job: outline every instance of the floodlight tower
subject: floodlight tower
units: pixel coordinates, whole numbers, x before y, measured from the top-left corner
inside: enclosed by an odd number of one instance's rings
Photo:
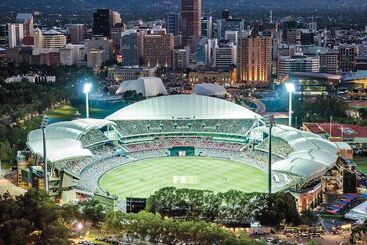
[[[86,83],[85,85],[84,83],[83,93],[85,93],[86,97],[86,118],[89,118],[89,94],[91,90],[92,86],[92,84],[90,83]]]
[[[43,152],[44,170],[44,189],[48,194],[49,189],[48,176],[48,168],[47,159],[46,142],[46,128],[48,124],[48,118],[46,114],[43,118],[41,125],[42,132],[43,138]]]
[[[275,121],[273,116],[271,115],[270,114],[266,123],[269,129],[268,136],[269,141],[268,156],[268,193],[271,194],[272,192],[272,157],[272,128],[275,124]]]
[[[285,83],[285,86],[289,94],[289,114],[288,125],[291,126],[292,126],[292,112],[293,114],[292,107],[292,93],[294,93],[296,89],[295,90],[295,86],[294,83]]]

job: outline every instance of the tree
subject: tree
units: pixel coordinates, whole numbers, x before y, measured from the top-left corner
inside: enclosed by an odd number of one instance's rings
[[[2,241],[6,244],[23,244],[27,237],[30,233],[32,231],[32,227],[31,222],[25,219],[12,219],[4,222],[0,225],[0,237]]]
[[[301,216],[302,222],[303,223],[310,226],[313,226],[317,224],[319,220],[318,216],[313,212],[309,210],[305,210],[301,212]]]
[[[104,207],[99,201],[92,199],[85,201],[80,204],[81,206],[82,214],[84,219],[90,221],[94,224],[92,225],[96,225],[100,222],[104,221],[104,220],[106,216],[106,211]]]
[[[50,197],[42,190],[31,189],[25,194],[15,199],[5,195],[0,200],[0,244],[2,240],[6,244],[23,244],[26,242],[37,244],[68,244],[68,230],[64,224],[67,220],[64,216],[63,209],[50,199]]]

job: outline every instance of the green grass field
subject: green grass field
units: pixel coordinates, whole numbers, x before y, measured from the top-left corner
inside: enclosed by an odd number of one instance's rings
[[[102,176],[99,182],[101,188],[123,199],[130,196],[143,198],[148,197],[157,190],[164,187],[173,186],[180,188],[205,189],[212,190],[216,192],[224,192],[233,189],[241,190],[247,192],[262,192],[266,191],[267,185],[267,175],[262,171],[249,165],[228,160],[208,158],[190,157],[181,158],[177,157],[159,158],[140,161],[132,163],[128,165],[118,167],[108,172]]]

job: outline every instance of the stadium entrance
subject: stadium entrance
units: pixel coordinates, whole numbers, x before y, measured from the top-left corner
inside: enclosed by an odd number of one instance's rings
[[[195,154],[195,148],[193,147],[188,146],[186,147],[175,147],[169,148],[170,156],[182,157],[189,156],[194,156]]]

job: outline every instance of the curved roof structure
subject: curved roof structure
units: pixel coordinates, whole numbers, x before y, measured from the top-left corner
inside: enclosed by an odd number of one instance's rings
[[[141,101],[123,108],[105,118],[108,120],[116,121],[123,120],[155,120],[190,119],[251,119],[262,118],[261,116],[246,108],[231,102],[221,99],[212,97],[196,95],[171,95],[165,96],[157,97]]]
[[[151,97],[156,96],[161,94],[166,95],[167,93],[166,89],[161,79],[157,77],[140,77],[139,79],[135,80],[129,80],[123,81],[118,89],[117,88],[116,94],[121,94],[127,92],[125,91],[133,90],[137,92],[137,93],[141,93],[144,97]]]
[[[47,159],[52,162],[77,158],[88,157],[93,155],[88,149],[84,149],[80,139],[82,135],[86,134],[89,130],[102,128],[106,126],[111,126],[116,124],[112,122],[104,119],[80,119],[72,121],[59,122],[46,126],[46,141]],[[42,157],[43,157],[43,134],[41,129],[37,129],[30,132],[27,137],[27,145],[32,152]]]
[[[303,131],[284,125],[278,125],[273,127],[272,134],[274,137],[278,137],[288,142],[294,151],[288,155],[287,158],[276,162],[272,164],[272,168],[274,171],[286,173],[298,176],[305,179],[312,179],[323,174],[334,165],[338,157],[338,149],[336,144],[324,139],[317,135],[310,132]],[[268,134],[269,129],[265,126],[261,126],[254,129],[253,130]]]
[[[193,89],[192,92],[192,94],[208,96],[211,96],[224,97],[228,94],[226,90],[223,86],[211,83],[203,83],[199,84],[196,84]]]
[[[353,72],[344,74],[341,78],[342,81],[344,82],[348,82],[356,80],[366,79],[367,77],[367,71],[359,71],[357,72]]]

